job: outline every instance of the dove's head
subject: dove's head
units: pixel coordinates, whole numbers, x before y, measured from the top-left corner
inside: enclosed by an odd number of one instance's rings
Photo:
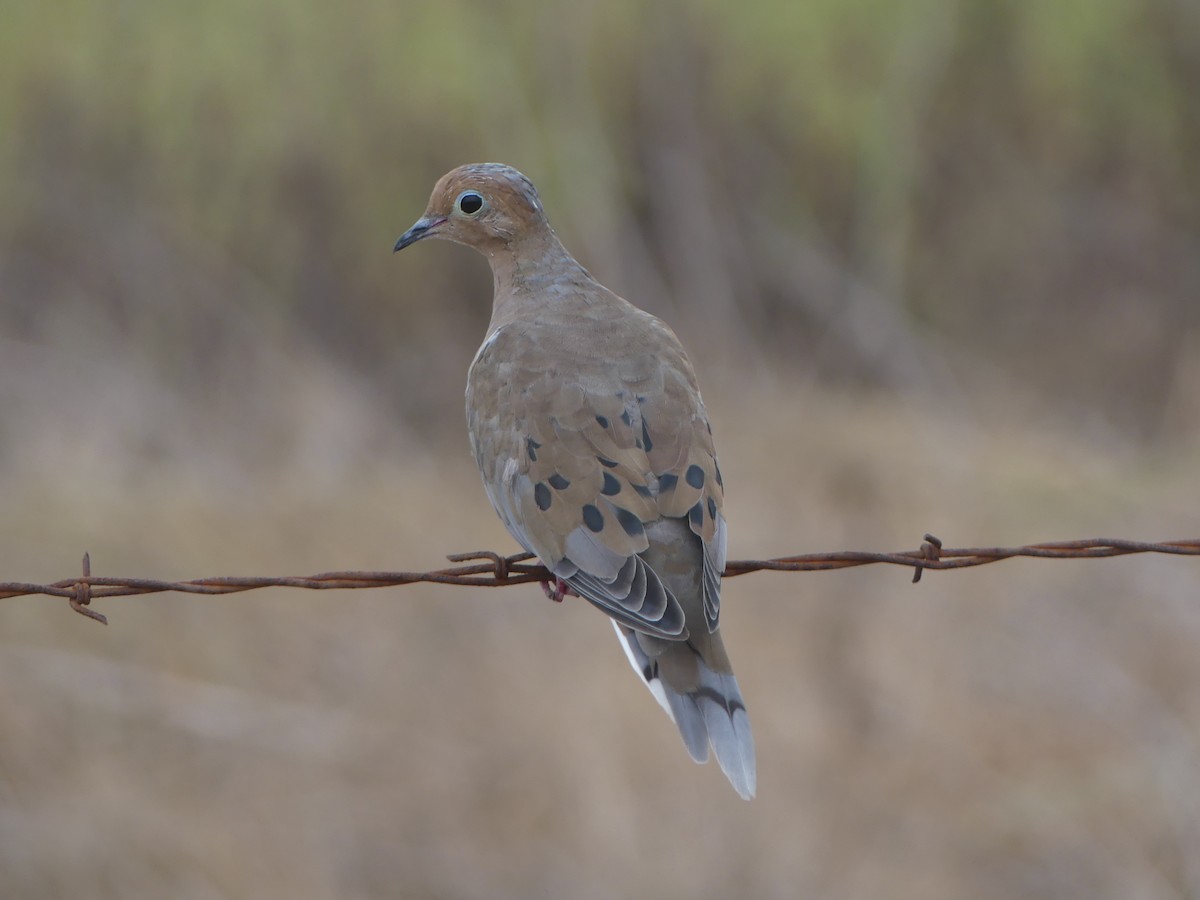
[[[419,240],[429,237],[442,238],[473,247],[489,255],[491,251],[510,244],[517,238],[549,228],[535,188],[527,177],[511,167],[496,163],[462,165],[443,176],[435,186],[424,215],[396,241],[394,250],[398,251]]]

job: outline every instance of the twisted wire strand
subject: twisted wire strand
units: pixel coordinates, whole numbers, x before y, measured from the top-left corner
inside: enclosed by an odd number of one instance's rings
[[[300,576],[213,577],[176,581],[92,575],[89,554],[84,554],[81,575],[47,584],[0,582],[0,599],[37,595],[66,598],[74,611],[107,625],[107,617],[88,606],[94,599],[172,592],[207,595],[230,594],[275,587],[317,590],[393,587],[417,583],[430,583],[477,587],[501,587],[554,580],[554,575],[527,553],[505,556],[489,551],[474,551],[450,555],[451,567],[423,572],[349,571]],[[919,549],[892,553],[852,551],[806,554],[763,560],[729,560],[723,575],[727,578],[763,571],[788,572],[821,571],[877,564],[904,566],[913,570],[913,583],[920,581],[923,571],[969,568],[1019,557],[1046,559],[1093,559],[1138,554],[1200,555],[1200,538],[1154,542],[1099,538],[1041,543],[1012,547],[944,548],[940,539],[926,533]]]

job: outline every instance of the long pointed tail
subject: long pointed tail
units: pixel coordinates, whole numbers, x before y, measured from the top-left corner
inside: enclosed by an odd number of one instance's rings
[[[690,642],[668,642],[638,634],[614,621],[614,625],[630,663],[678,728],[690,755],[698,763],[707,763],[710,746],[722,771],[740,796],[749,801],[756,793],[755,745],[744,703],[736,679],[731,671],[717,672]],[[728,664],[721,647],[719,655],[723,663]],[[711,635],[719,648],[719,636]]]

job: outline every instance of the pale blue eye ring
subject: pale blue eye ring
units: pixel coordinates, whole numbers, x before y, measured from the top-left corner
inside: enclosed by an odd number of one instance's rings
[[[474,191],[464,191],[458,198],[455,205],[465,215],[472,216],[476,214],[483,208],[484,202],[483,197],[478,193]]]

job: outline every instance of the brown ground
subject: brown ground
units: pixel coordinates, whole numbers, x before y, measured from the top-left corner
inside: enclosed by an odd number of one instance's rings
[[[579,600],[553,607],[534,586],[497,591],[429,586],[320,594],[275,590],[219,599],[171,595],[100,602],[112,622],[106,630],[46,598],[7,599],[0,607],[0,864],[6,897],[610,897],[1169,898],[1200,895],[1200,654],[1200,562],[1191,558],[1143,557],[1079,562],[1011,561],[908,583],[908,572],[882,567],[832,573],[748,576],[727,582],[723,623],[754,724],[760,755],[759,798],[742,803],[714,767],[693,766],[670,724],[631,673],[605,620]],[[226,574],[300,574],[340,568],[435,568],[448,551],[513,547],[489,508],[460,434],[443,445],[375,425],[357,386],[315,375],[267,417],[313,411],[305,430],[328,444],[289,443],[269,465],[225,459],[235,439],[218,428],[196,430],[192,456],[177,450],[135,472],[120,469],[119,429],[74,432],[71,419],[43,429],[38,451],[8,462],[0,545],[4,577],[48,581],[71,575],[86,548],[97,573],[171,578]],[[955,546],[1098,536],[1162,539],[1200,533],[1195,447],[1135,449],[1077,433],[968,387],[944,406],[886,395],[818,392],[791,375],[708,371],[705,382],[727,482],[733,558],[835,549],[910,549],[930,530]],[[461,384],[434,389],[456,431]],[[51,402],[88,389],[84,371]]]

